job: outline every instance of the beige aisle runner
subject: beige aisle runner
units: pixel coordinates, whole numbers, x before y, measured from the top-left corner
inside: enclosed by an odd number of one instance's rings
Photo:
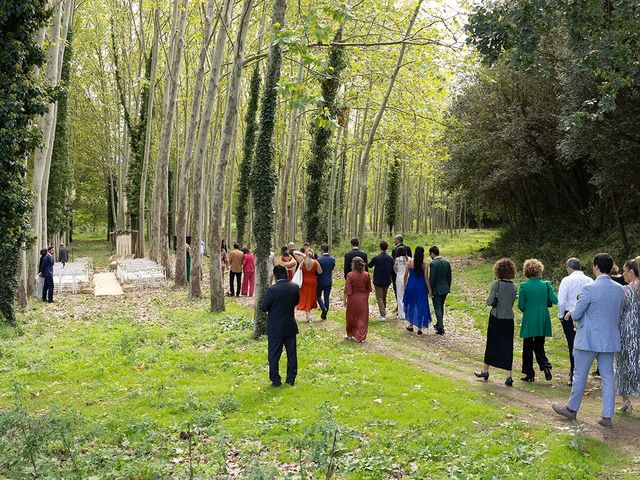
[[[98,273],[93,276],[95,296],[108,296],[123,295],[124,293],[114,273],[112,272],[105,272],[103,273]]]

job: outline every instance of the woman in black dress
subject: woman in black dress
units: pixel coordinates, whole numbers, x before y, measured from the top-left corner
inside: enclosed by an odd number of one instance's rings
[[[475,376],[487,381],[489,377],[489,367],[491,366],[509,371],[509,375],[505,382],[506,386],[512,386],[512,376],[514,325],[514,314],[513,307],[516,297],[517,289],[512,280],[515,276],[516,268],[515,264],[510,258],[502,258],[495,263],[493,268],[496,279],[491,286],[490,292],[486,304],[492,307],[490,314],[487,335],[486,347],[482,371],[475,372]]]

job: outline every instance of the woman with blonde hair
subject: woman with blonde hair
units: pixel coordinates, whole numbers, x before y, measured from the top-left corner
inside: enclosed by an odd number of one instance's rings
[[[346,306],[346,334],[345,339],[349,340],[353,340],[363,343],[368,333],[369,309],[369,296],[372,290],[370,275],[365,270],[365,262],[361,257],[357,256],[352,260],[352,271],[347,274],[344,291]]]
[[[621,318],[620,326],[621,342],[621,351],[615,354],[615,361],[616,367],[615,372],[617,389],[623,400],[623,404],[620,410],[626,412],[632,412],[631,396],[640,396],[640,256],[626,262],[623,267],[623,274],[627,285],[623,286],[625,293],[625,306]]]
[[[535,382],[535,371],[533,365],[534,352],[540,370],[544,372],[546,381],[552,380],[552,366],[545,353],[545,338],[552,336],[549,308],[559,303],[551,282],[540,279],[545,268],[542,262],[536,259],[529,259],[524,262],[523,270],[524,276],[529,279],[522,283],[519,290],[518,307],[523,314],[520,336],[523,340],[522,367],[522,373],[526,375],[521,380],[528,382]]]
[[[513,385],[512,377],[514,322],[514,313],[513,308],[516,297],[517,289],[513,281],[516,271],[516,264],[510,258],[502,258],[494,264],[493,270],[496,280],[492,283],[486,304],[492,307],[490,312],[483,369],[474,375],[487,381],[489,377],[489,367],[492,366],[509,371],[509,375],[505,382],[508,387]]]

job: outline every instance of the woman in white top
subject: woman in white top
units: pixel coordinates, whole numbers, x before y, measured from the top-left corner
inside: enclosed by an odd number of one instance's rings
[[[403,320],[406,319],[405,314],[403,299],[405,288],[405,283],[404,276],[408,261],[411,257],[408,257],[404,245],[397,248],[397,254],[394,265],[394,271],[396,274],[396,287],[397,297],[398,317]]]

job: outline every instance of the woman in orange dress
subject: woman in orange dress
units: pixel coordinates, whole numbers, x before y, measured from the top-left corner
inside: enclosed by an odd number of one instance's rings
[[[346,276],[345,291],[344,289],[346,306],[346,328],[347,334],[344,339],[353,340],[363,343],[368,333],[369,309],[368,299],[372,290],[370,277],[368,273],[364,271],[365,265],[364,260],[360,257],[355,257],[352,262],[352,271]]]
[[[283,246],[281,249],[281,254],[278,258],[276,264],[284,266],[287,270],[288,276],[288,280],[291,281],[295,272],[297,266],[297,262],[295,258],[294,258],[289,254],[289,250],[287,246]]]
[[[311,311],[317,307],[316,301],[317,297],[318,274],[322,273],[322,269],[318,261],[314,259],[314,252],[311,248],[307,248],[304,254],[300,252],[294,252],[295,257],[300,263],[300,268],[302,269],[303,281],[300,290],[300,300],[298,304],[297,309],[305,312],[307,322],[311,322]]]

